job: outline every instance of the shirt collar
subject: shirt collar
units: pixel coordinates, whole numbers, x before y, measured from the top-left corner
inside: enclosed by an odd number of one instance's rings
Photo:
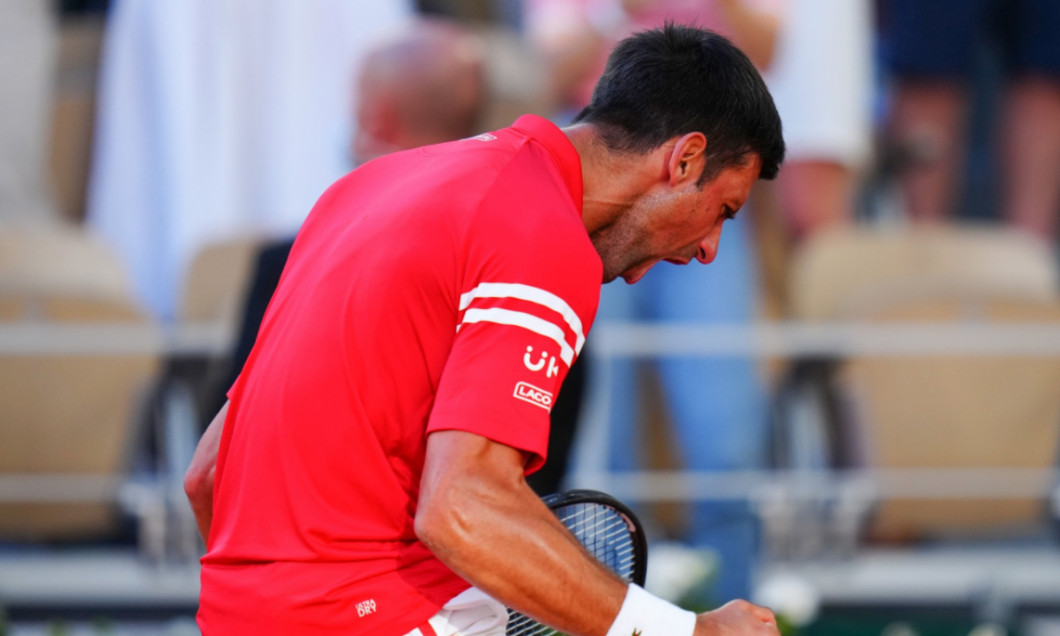
[[[531,137],[543,145],[549,152],[560,171],[580,216],[583,206],[583,187],[581,161],[579,154],[571,142],[558,126],[543,117],[531,114],[520,116],[513,124],[513,128]]]

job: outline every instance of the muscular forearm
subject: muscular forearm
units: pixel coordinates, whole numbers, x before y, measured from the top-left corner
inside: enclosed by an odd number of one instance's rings
[[[618,613],[626,593],[626,585],[593,560],[570,535],[516,472],[488,470],[502,462],[522,463],[517,451],[480,439],[477,449],[428,455],[416,524],[417,533],[442,561],[461,576],[500,601],[565,633],[587,636],[603,636]],[[429,446],[466,444],[473,436],[467,433],[447,432],[430,436]]]
[[[217,456],[224,422],[228,409],[227,402],[211,423],[200,440],[184,478],[184,487],[200,533],[205,543],[208,539],[209,532],[212,521],[213,505],[213,488]]]
[[[474,585],[509,606],[565,633],[580,636],[606,636],[620,610],[639,628],[632,631],[648,635],[687,636],[661,626],[682,623],[681,610],[662,602],[648,601],[648,606],[624,605],[629,587],[599,564],[579,545],[522,479],[522,456],[517,450],[459,430],[430,434],[416,518],[416,533],[446,565]],[[743,601],[734,601],[717,610],[696,617],[693,636],[778,636],[771,611]]]

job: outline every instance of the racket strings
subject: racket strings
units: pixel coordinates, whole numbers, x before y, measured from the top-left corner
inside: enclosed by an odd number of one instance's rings
[[[620,513],[610,506],[597,502],[588,502],[564,505],[553,510],[559,519],[592,556],[617,575],[628,581],[632,580],[637,556],[630,525]],[[556,631],[514,611],[510,611],[506,636],[543,636],[560,635]]]
[[[566,507],[574,510],[561,509],[557,511],[561,521],[593,556],[618,575],[628,580],[632,578],[635,559],[635,549],[628,525],[625,519],[616,511],[598,504],[576,504]]]

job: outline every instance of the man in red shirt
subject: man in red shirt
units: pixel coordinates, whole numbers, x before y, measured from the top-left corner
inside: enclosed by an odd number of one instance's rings
[[[601,283],[621,277],[633,284],[657,261],[709,263],[717,252],[722,223],[742,206],[755,179],[775,176],[784,152],[779,119],[765,86],[747,58],[724,39],[698,29],[671,26],[633,36],[617,47],[587,109],[565,130],[535,116],[523,116],[512,127],[464,140],[386,155],[353,171],[324,192],[301,229],[250,356],[224,407],[204,434],[186,478],[186,489],[207,544],[198,621],[204,634],[361,634],[369,636],[503,634],[505,614],[498,601],[570,634],[687,636],[740,631],[776,634],[770,612],[739,600],[698,618],[620,581],[590,559],[528,487],[523,477],[545,461],[551,405],[593,322]]]

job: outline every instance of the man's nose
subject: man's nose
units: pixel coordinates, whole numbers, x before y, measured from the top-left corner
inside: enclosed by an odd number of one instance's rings
[[[696,257],[697,261],[703,264],[709,264],[716,258],[721,232],[720,223],[716,229],[711,232],[704,240],[700,242]]]

